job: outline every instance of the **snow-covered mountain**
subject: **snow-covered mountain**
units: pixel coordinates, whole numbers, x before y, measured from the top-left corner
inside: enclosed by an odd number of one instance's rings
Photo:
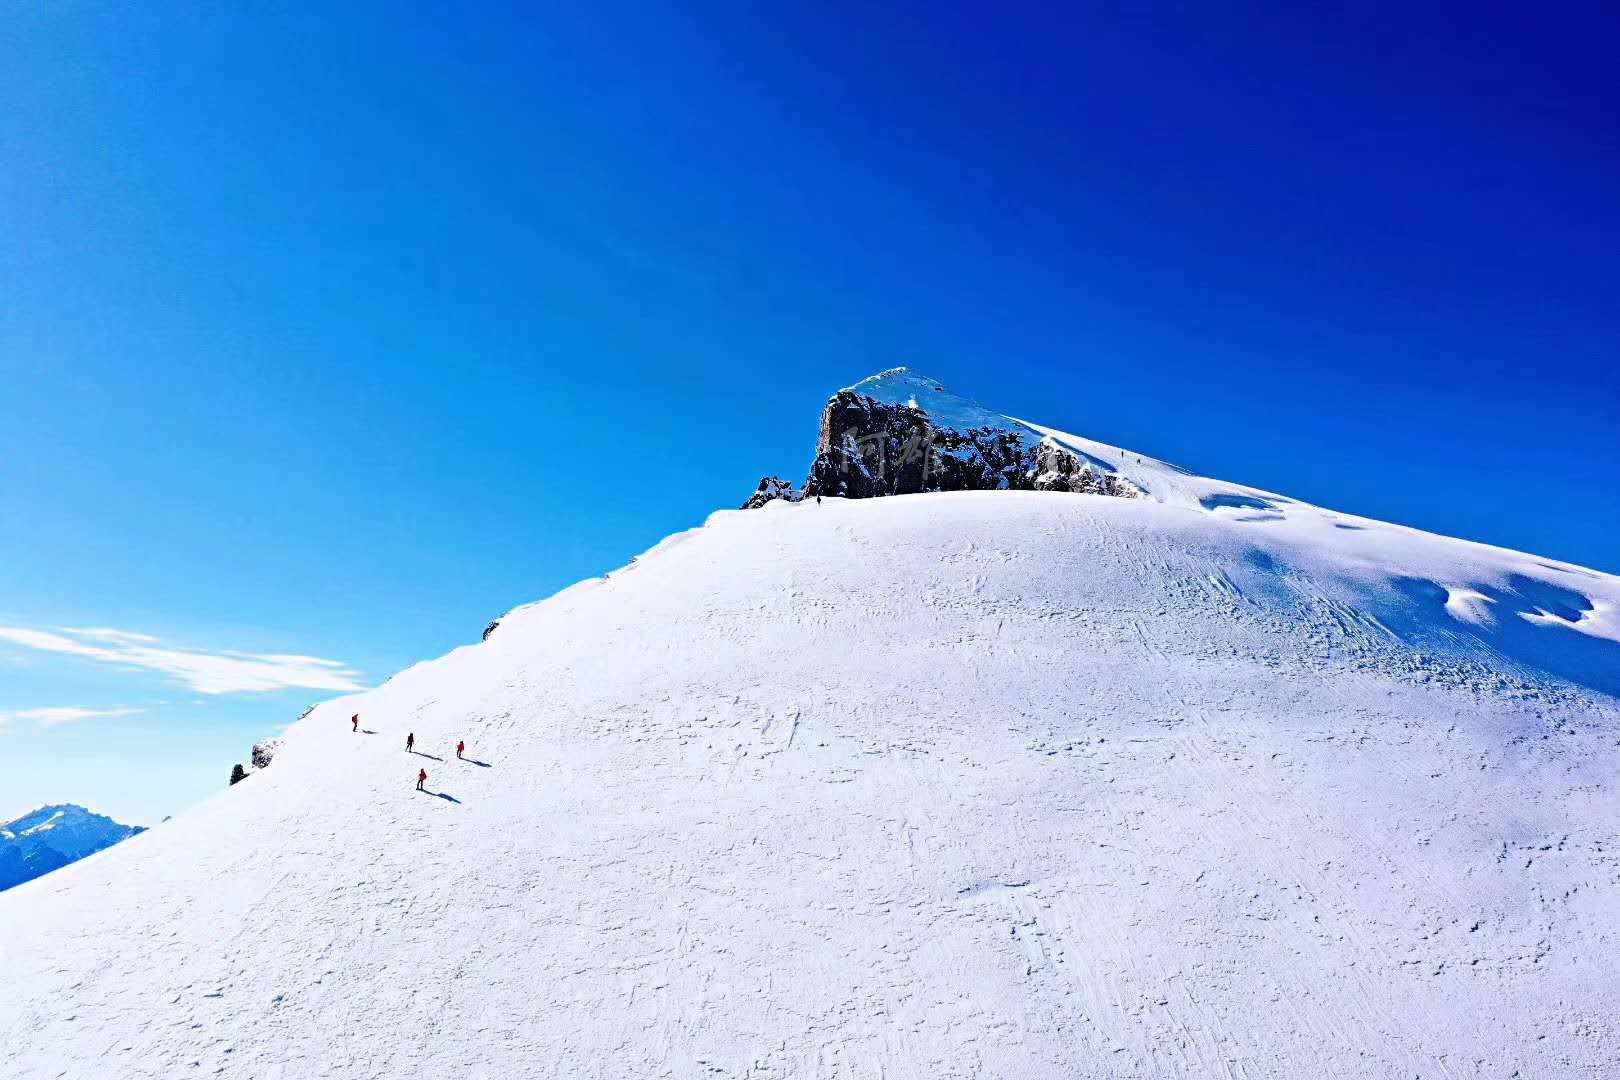
[[[76,805],[46,805],[0,825],[0,890],[4,890],[76,861],[143,831],[143,827],[127,826]]]
[[[1016,434],[1019,455],[1046,443],[1135,489],[1134,499],[1028,489],[1011,468],[1004,489],[767,503],[670,538],[625,568],[506,614],[483,640],[402,672],[380,688],[322,704],[292,727],[270,766],[135,842],[0,895],[0,1056],[13,1076],[467,1077],[1605,1077],[1620,1072],[1620,578],[1564,563],[1369,520],[1192,474],[1152,458],[1007,418],[952,417],[942,390],[894,400],[908,373],[889,373],[847,397],[903,407],[937,430]]]

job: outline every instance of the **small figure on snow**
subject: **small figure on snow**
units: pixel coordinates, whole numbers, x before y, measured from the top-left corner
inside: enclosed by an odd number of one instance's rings
[[[414,742],[414,733],[408,733],[405,745],[406,745],[407,752],[413,752]]]
[[[425,790],[424,786],[427,776],[425,769],[420,769],[416,786],[416,790],[421,791]]]
[[[358,728],[359,717],[357,713],[352,716],[352,731],[357,732]]]
[[[462,759],[465,748],[465,741],[458,741],[456,752],[458,759]]]

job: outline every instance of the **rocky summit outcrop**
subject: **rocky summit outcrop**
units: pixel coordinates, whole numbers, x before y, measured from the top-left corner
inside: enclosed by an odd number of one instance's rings
[[[1033,463],[1025,438],[1015,431],[985,426],[963,430],[937,426],[923,408],[900,404],[887,404],[852,390],[843,390],[834,395],[824,411],[816,458],[805,486],[806,494],[862,498],[936,491],[982,490],[1030,488]]]
[[[742,505],[741,510],[756,509],[772,501],[781,500],[795,502],[800,500],[801,494],[787,481],[773,475],[762,478],[755,493]]]
[[[754,509],[773,501],[827,496],[859,499],[914,493],[978,490],[1032,490],[1137,497],[1139,489],[1099,461],[1071,449],[1025,425],[952,395],[934,381],[897,367],[833,394],[823,412],[815,458],[801,492],[777,476],[766,476],[742,509]]]

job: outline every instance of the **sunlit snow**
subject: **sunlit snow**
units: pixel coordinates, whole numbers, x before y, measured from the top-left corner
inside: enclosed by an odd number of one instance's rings
[[[789,505],[718,514],[618,571],[508,614],[488,640],[406,670],[378,689],[325,703],[292,727],[274,764],[148,834],[0,896],[0,1036],[10,1076],[495,1077],[1318,1077],[1602,1076],[1619,1072],[1620,647],[1612,632],[1620,579],[1579,567],[1333,512],[1015,420],[893,375],[879,389],[962,423],[1016,424],[1106,462],[1144,490],[1144,499],[989,491]]]

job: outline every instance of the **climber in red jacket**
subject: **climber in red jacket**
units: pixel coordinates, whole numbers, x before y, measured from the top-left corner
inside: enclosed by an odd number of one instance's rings
[[[358,732],[358,722],[359,718],[357,713],[352,716],[352,731]]]
[[[420,791],[424,790],[424,786],[427,775],[424,769],[420,769],[416,789]]]
[[[458,741],[456,751],[458,759],[462,759],[465,746],[465,741]]]

